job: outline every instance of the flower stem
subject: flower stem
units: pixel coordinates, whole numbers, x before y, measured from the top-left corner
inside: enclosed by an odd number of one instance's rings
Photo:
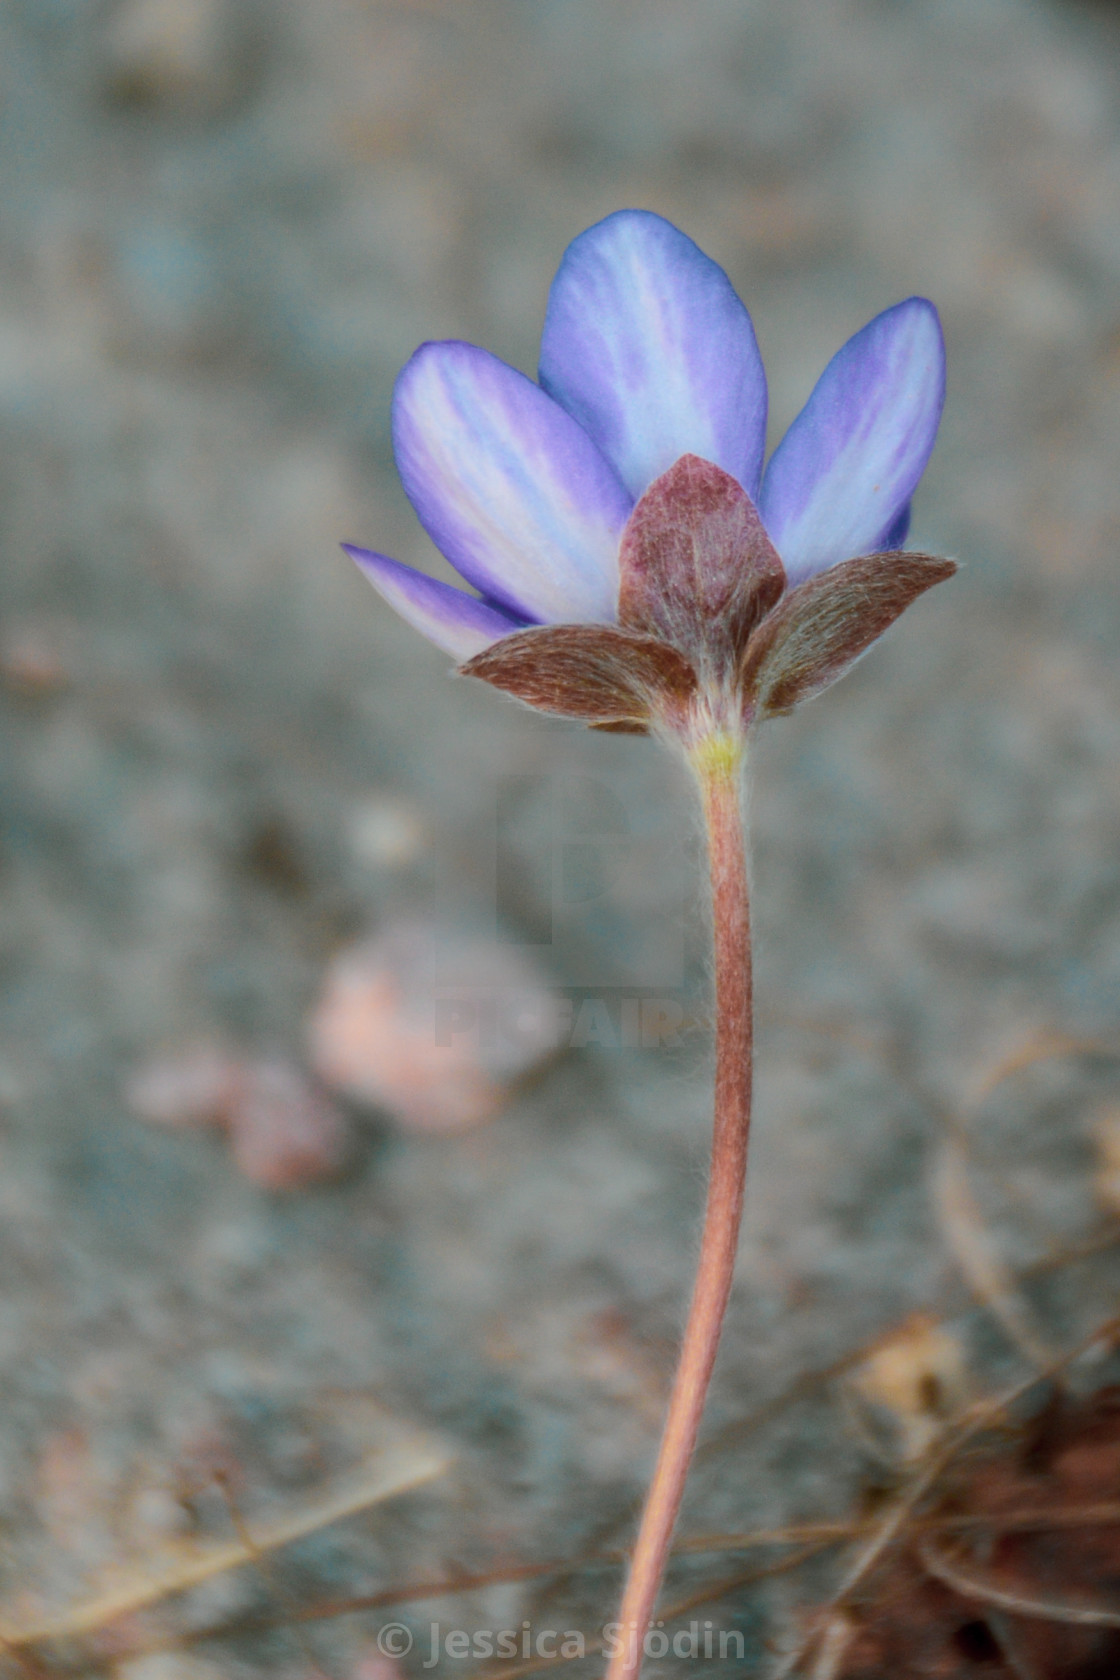
[[[645,1632],[652,1619],[706,1399],[733,1277],[743,1201],[751,1107],[753,1028],[750,915],[745,829],[740,792],[739,755],[696,754],[692,757],[700,787],[708,841],[715,965],[716,1064],[712,1159],[698,1270],[660,1448],[643,1513],[619,1616],[619,1638],[606,1680],[638,1680]]]

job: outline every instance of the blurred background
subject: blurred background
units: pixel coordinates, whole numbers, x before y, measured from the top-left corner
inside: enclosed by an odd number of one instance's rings
[[[754,794],[760,1000],[758,1132],[741,1274],[708,1426],[717,1432],[914,1310],[966,1302],[929,1176],[947,1121],[999,1059],[1045,1032],[1108,1041],[1120,996],[1120,22],[1115,7],[1001,0],[12,0],[0,13],[0,972],[0,1491],[5,1551],[0,1622],[10,1633],[99,1594],[107,1567],[175,1560],[237,1524],[311,1497],[381,1430],[417,1429],[455,1462],[419,1491],[316,1534],[269,1573],[220,1574],[195,1596],[39,1654],[48,1671],[178,1680],[254,1673],[384,1677],[367,1614],[151,1654],[150,1639],[404,1582],[582,1552],[621,1535],[651,1458],[691,1266],[708,1125],[705,940],[689,788],[647,743],[542,721],[446,673],[446,660],[396,621],[337,548],[347,538],[446,575],[395,482],[387,422],[394,374],[423,338],[466,337],[532,374],[549,281],[570,238],[620,205],[666,214],[724,266],[752,312],[769,375],[776,441],[834,350],[873,314],[914,291],[938,303],[948,340],[949,397],[938,449],[917,498],[912,543],[964,561],[838,689],[762,738]],[[1092,1228],[1108,1096],[1101,1068],[1063,1067],[982,1134],[1022,1180],[989,1219],[1016,1265]],[[865,1473],[859,1440],[831,1402],[725,1451],[685,1514],[693,1530],[844,1511]],[[460,1626],[520,1625],[537,1588],[500,1586],[436,1607]],[[1096,1269],[1046,1306],[1059,1344],[1106,1309],[1115,1281]],[[734,1594],[717,1612],[760,1652],[790,1607]],[[466,1008],[529,1000],[529,1026],[488,1032],[482,1015],[432,1016],[434,995]],[[616,1587],[605,1573],[571,1583],[573,1627],[600,1623]],[[967,1359],[981,1385],[1011,1354],[978,1329]],[[569,1000],[559,1051],[540,1023],[553,999]]]

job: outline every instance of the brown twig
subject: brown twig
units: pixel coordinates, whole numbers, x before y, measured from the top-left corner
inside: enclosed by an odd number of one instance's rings
[[[819,1544],[805,1546],[789,1557],[740,1572],[673,1602],[664,1608],[658,1620],[670,1625],[694,1609],[714,1603],[731,1592],[786,1572],[817,1555],[822,1548]],[[521,1680],[525,1676],[568,1665],[574,1658],[559,1656],[533,1660],[511,1667],[492,1668],[477,1676],[475,1680]],[[584,1643],[584,1656],[594,1656],[605,1649],[606,1639],[596,1637]]]
[[[214,1480],[225,1500],[235,1532],[268,1592],[283,1605],[288,1596],[280,1582],[268,1551],[256,1542],[246,1523],[229,1476],[216,1470]],[[312,1673],[317,1672],[317,1660],[307,1636],[295,1617],[290,1612],[283,1620],[300,1655],[308,1664]]]

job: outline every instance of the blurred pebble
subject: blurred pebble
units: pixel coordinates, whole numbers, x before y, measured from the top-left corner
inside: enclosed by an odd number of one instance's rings
[[[319,1091],[290,1063],[277,1059],[246,1063],[240,1067],[236,1090],[227,1115],[234,1159],[241,1171],[254,1183],[269,1190],[287,1190],[337,1175],[348,1159],[350,1139],[346,1119],[329,1097]]]
[[[141,1542],[172,1539],[190,1531],[193,1525],[191,1514],[169,1486],[152,1484],[138,1489],[129,1502],[127,1514],[128,1527],[133,1537]]]
[[[104,38],[105,82],[111,98],[124,105],[210,114],[226,106],[239,90],[244,54],[236,11],[229,0],[123,0],[110,15]]]
[[[350,1137],[347,1120],[329,1096],[317,1089],[296,1066],[280,1057],[239,1058],[212,1046],[198,1045],[177,1055],[157,1058],[135,1072],[125,1088],[128,1105],[140,1118],[165,1126],[215,1125],[228,1129],[235,1163],[252,1182],[269,1190],[287,1190],[337,1175],[349,1155]]]
[[[581,1323],[565,1348],[573,1367],[615,1399],[626,1403],[652,1428],[658,1427],[663,1416],[666,1397],[666,1372],[671,1368],[664,1348],[657,1349],[644,1345],[636,1335],[626,1315],[616,1307],[593,1314]]]
[[[403,1680],[402,1670],[393,1659],[374,1650],[368,1654],[361,1656],[350,1672],[349,1680]]]
[[[353,1098],[385,1109],[408,1129],[454,1132],[486,1122],[501,1108],[511,1084],[556,1049],[560,1037],[558,1006],[542,972],[528,957],[496,941],[421,922],[392,925],[373,940],[348,947],[330,963],[309,1029],[312,1063],[327,1085]]]
[[[78,1550],[90,1527],[98,1528],[100,1486],[95,1472],[94,1459],[87,1433],[79,1427],[55,1431],[48,1435],[39,1457],[37,1471],[37,1509],[44,1526],[54,1540],[72,1551]]]
[[[280,896],[299,897],[307,892],[310,882],[297,837],[287,823],[280,817],[272,816],[260,823],[253,832],[244,853],[244,864],[250,875],[269,887]]]
[[[31,629],[15,629],[0,644],[0,680],[9,692],[25,698],[41,698],[57,693],[69,684],[69,671],[58,647],[44,634]]]
[[[25,1083],[13,1066],[0,1061],[0,1108],[17,1103],[25,1095]]]
[[[126,1084],[125,1093],[127,1104],[138,1116],[153,1123],[167,1126],[223,1124],[238,1086],[238,1064],[232,1056],[212,1046],[200,1044],[173,1055],[157,1057],[134,1072]]]
[[[409,801],[390,797],[377,797],[363,801],[352,809],[345,829],[351,855],[361,864],[373,868],[398,868],[413,862],[424,850],[428,839],[426,826],[419,811]]]
[[[184,1652],[169,1651],[149,1654],[117,1664],[114,1668],[114,1680],[225,1680],[227,1671],[220,1669],[203,1659]]]

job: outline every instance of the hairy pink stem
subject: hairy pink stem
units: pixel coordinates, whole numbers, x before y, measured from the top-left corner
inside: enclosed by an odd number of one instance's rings
[[[738,753],[696,757],[708,839],[715,965],[716,1058],[713,1144],[708,1194],[697,1274],[661,1444],[638,1533],[619,1616],[619,1637],[606,1680],[636,1680],[641,1668],[643,1638],[653,1616],[713,1370],[734,1270],[743,1202],[751,1106],[753,1025],[750,917],[745,834],[739,786]]]

